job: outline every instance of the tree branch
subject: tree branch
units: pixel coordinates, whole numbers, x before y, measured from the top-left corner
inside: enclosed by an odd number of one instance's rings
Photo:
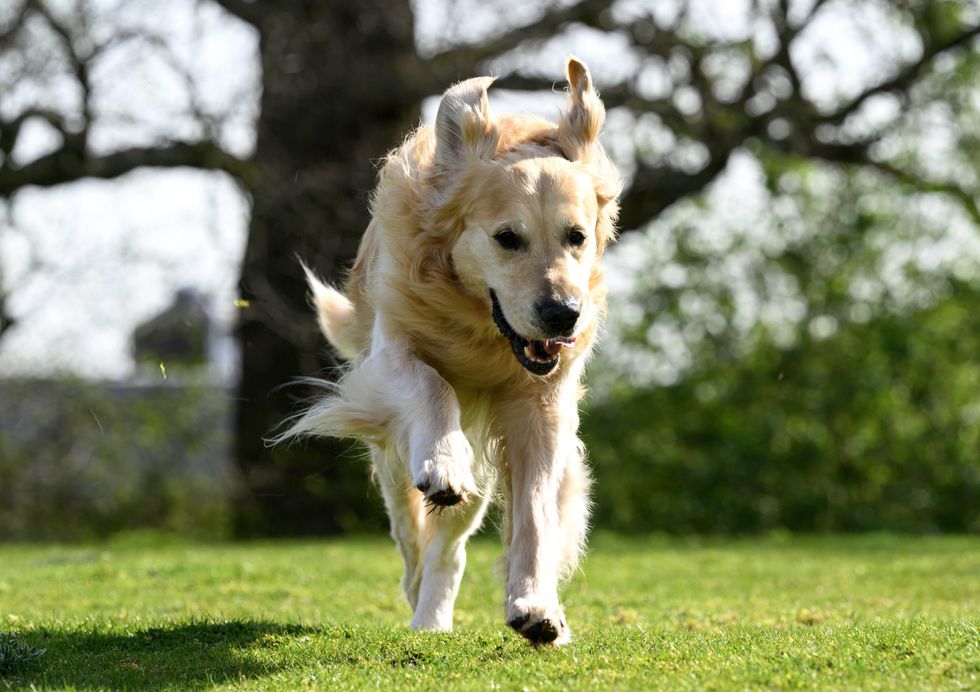
[[[0,150],[6,157],[12,152],[16,144],[24,123],[33,118],[38,118],[43,120],[60,132],[63,138],[68,138],[69,134],[66,129],[63,116],[59,113],[46,109],[34,108],[24,110],[11,120],[0,119]]]
[[[22,4],[10,23],[7,27],[0,31],[0,50],[4,50],[8,44],[14,41],[19,33],[27,17],[30,3],[25,0]]]
[[[879,94],[897,91],[907,91],[923,70],[929,66],[934,58],[942,54],[959,47],[980,35],[980,25],[977,25],[949,39],[931,45],[927,42],[922,55],[918,60],[908,65],[893,77],[869,88],[836,110],[820,118],[820,122],[830,124],[840,124],[851,114],[860,108],[870,97]]]
[[[582,0],[574,5],[552,8],[537,22],[510,30],[504,34],[485,40],[478,44],[470,44],[454,47],[434,55],[425,62],[434,82],[439,85],[437,91],[442,89],[449,83],[472,73],[475,66],[487,60],[501,55],[517,47],[525,41],[551,37],[564,25],[577,22],[593,25],[598,24],[600,15],[612,4],[612,0]]]
[[[521,74],[521,73],[514,72],[509,74],[496,78],[493,84],[495,90],[502,89],[520,91],[547,91],[554,92],[559,91],[565,80],[555,80]]]
[[[669,166],[657,167],[641,166],[637,171],[632,184],[627,193],[622,196],[619,223],[621,230],[626,232],[639,229],[674,203],[684,198],[702,191],[724,170],[734,148],[717,151],[713,154],[704,168],[694,173],[685,172]]]
[[[176,142],[165,146],[146,148],[132,148],[100,156],[85,156],[72,149],[61,149],[19,168],[0,167],[0,197],[8,197],[27,186],[49,187],[86,178],[112,179],[142,167],[190,167],[212,170],[220,170],[230,174],[249,186],[254,182],[255,171],[248,161],[235,157],[209,141],[194,142]]]
[[[978,227],[980,227],[980,207],[978,203],[977,196],[952,183],[940,181],[927,180],[912,173],[898,168],[887,162],[875,161],[869,158],[863,163],[886,174],[900,182],[925,192],[938,192],[954,198],[960,203]]]
[[[782,152],[807,158],[815,158],[834,163],[873,168],[885,174],[899,182],[920,191],[941,193],[957,200],[976,224],[980,227],[980,206],[977,195],[951,182],[930,180],[909,171],[900,168],[889,162],[874,159],[870,154],[869,149],[876,139],[868,139],[845,144],[820,142],[810,138],[792,138],[780,143],[770,143]]]
[[[965,44],[980,34],[980,25],[943,41],[933,42],[926,40],[923,55],[892,78],[872,87],[831,114],[820,116],[814,105],[802,96],[799,77],[790,57],[789,46],[824,4],[819,0],[801,22],[791,23],[788,16],[789,2],[781,0],[771,17],[781,42],[777,50],[767,61],[754,61],[755,67],[738,102],[726,107],[707,99],[698,118],[684,118],[675,113],[669,100],[648,101],[638,96],[630,85],[604,91],[603,96],[608,106],[623,105],[637,112],[657,113],[671,129],[702,142],[712,150],[708,165],[697,173],[688,174],[669,168],[642,167],[622,203],[621,226],[627,229],[638,227],[679,199],[703,190],[724,168],[732,151],[750,137],[765,137],[766,124],[776,117],[786,118],[791,123],[791,137],[786,142],[770,142],[778,149],[825,160],[873,167],[917,189],[944,193],[958,200],[973,219],[980,224],[980,210],[975,196],[954,184],[927,180],[870,157],[867,149],[873,140],[844,144],[822,143],[812,136],[816,124],[841,122],[871,96],[883,92],[908,89],[935,57]],[[782,68],[791,82],[792,94],[766,116],[744,117],[745,104],[756,92],[756,80],[773,65]],[[652,46],[660,53],[682,43],[674,30],[655,27],[653,40],[647,39],[648,49]],[[692,79],[696,69],[700,46],[687,45],[692,54]],[[620,26],[632,36],[650,34],[649,27],[638,32]],[[704,78],[696,85],[703,94],[710,86]],[[716,127],[720,123],[729,123],[725,128]]]
[[[92,57],[91,53],[83,56],[76,49],[74,41],[70,31],[54,16],[42,0],[28,0],[27,5],[41,15],[58,37],[64,49],[82,93],[81,105],[82,111],[82,126],[78,132],[73,133],[72,142],[78,148],[83,149],[87,146],[88,132],[92,117],[91,90],[91,83],[89,71],[89,61]],[[68,134],[62,129],[63,134]]]
[[[827,151],[815,152],[816,157],[831,161],[857,164],[876,169],[897,181],[914,189],[924,192],[932,192],[944,194],[958,201],[963,208],[976,224],[980,228],[980,207],[977,196],[950,182],[929,180],[906,170],[901,169],[888,162],[874,160],[866,154],[851,159],[829,155]]]
[[[0,339],[11,329],[16,325],[16,320],[12,317],[11,317],[6,308],[8,296],[0,287]]]

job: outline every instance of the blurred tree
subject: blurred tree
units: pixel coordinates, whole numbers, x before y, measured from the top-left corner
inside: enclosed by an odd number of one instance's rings
[[[645,275],[612,301],[610,346],[592,369],[597,392],[582,427],[597,473],[597,522],[616,530],[737,533],[783,528],[799,531],[980,531],[980,369],[975,355],[980,344],[980,241],[966,214],[944,196],[908,196],[867,171],[843,171],[826,163],[751,157],[746,152],[732,160],[745,187],[680,203],[661,216],[649,234],[626,238],[627,254],[662,269]]]
[[[29,186],[53,186],[86,177],[112,178],[145,166],[186,166],[223,170],[241,181],[254,203],[240,286],[249,307],[243,310],[239,332],[243,356],[235,452],[252,492],[240,515],[240,531],[270,533],[331,530],[341,525],[339,498],[359,494],[348,465],[323,463],[344,449],[324,443],[271,452],[260,439],[294,408],[279,386],[298,375],[308,375],[333,364],[323,350],[307,310],[297,256],[312,260],[329,281],[338,279],[365,225],[367,196],[374,182],[373,162],[416,123],[422,98],[442,91],[450,82],[485,70],[490,65],[510,67],[498,86],[525,89],[550,88],[554,75],[537,75],[535,55],[581,27],[600,32],[637,66],[632,76],[602,89],[608,107],[632,124],[633,156],[623,163],[631,180],[621,207],[623,229],[638,229],[675,202],[702,190],[746,147],[765,155],[823,160],[838,166],[874,169],[912,189],[949,195],[978,223],[977,176],[937,176],[920,158],[885,143],[905,122],[900,115],[876,120],[865,116],[881,98],[897,100],[902,114],[914,100],[946,103],[945,93],[924,93],[919,84],[942,62],[975,55],[980,24],[972,3],[941,0],[858,2],[753,2],[738,35],[723,37],[704,32],[693,3],[587,1],[542,7],[536,20],[463,45],[445,45],[423,58],[416,47],[413,9],[408,0],[345,2],[216,0],[223,8],[258,32],[263,87],[255,151],[247,159],[230,151],[204,116],[199,136],[149,146],[97,152],[88,137],[95,120],[92,69],[102,53],[133,35],[96,36],[91,30],[86,1],[19,0],[0,15],[0,57],[14,55],[28,68],[39,31],[52,40],[80,96],[69,113],[25,101],[6,105],[0,92],[0,198]],[[881,81],[825,96],[813,91],[798,63],[801,38],[829,12],[860,13],[873,4],[879,31],[898,31],[909,50],[885,57]],[[34,121],[53,129],[60,140],[54,150],[24,163],[11,156],[25,124]],[[975,155],[962,165],[976,171]],[[0,330],[10,322],[0,313]],[[34,69],[51,69],[43,60]]]

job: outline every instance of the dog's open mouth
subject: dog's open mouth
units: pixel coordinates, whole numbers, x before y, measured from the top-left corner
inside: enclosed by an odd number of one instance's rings
[[[506,320],[495,292],[491,289],[490,294],[492,305],[492,317],[501,334],[507,338],[517,359],[525,369],[536,375],[547,375],[556,367],[560,360],[560,352],[562,348],[574,345],[575,337],[561,337],[544,340],[534,340],[525,338],[516,332]]]

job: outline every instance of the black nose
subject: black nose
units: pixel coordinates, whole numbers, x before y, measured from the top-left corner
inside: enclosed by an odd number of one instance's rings
[[[536,306],[540,322],[545,331],[549,337],[564,336],[569,336],[574,330],[575,325],[580,314],[580,301],[575,299],[556,300],[550,297],[540,301]]]

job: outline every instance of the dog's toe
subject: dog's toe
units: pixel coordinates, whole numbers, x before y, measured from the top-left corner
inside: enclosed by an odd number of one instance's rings
[[[511,628],[520,633],[522,628],[526,623],[530,616],[526,613],[525,615],[514,618],[507,623]]]

